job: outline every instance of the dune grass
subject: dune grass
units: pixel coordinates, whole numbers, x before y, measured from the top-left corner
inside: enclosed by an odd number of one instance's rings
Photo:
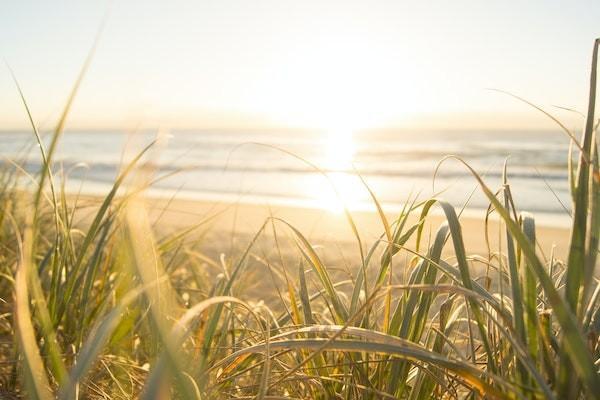
[[[23,98],[40,149],[43,168],[31,177],[15,161],[3,165],[0,175],[0,398],[24,397],[37,399],[108,398],[397,398],[416,399],[439,398],[600,398],[600,288],[595,273],[600,227],[600,179],[596,139],[595,106],[598,42],[594,42],[588,113],[581,141],[568,130],[574,154],[568,154],[572,193],[572,227],[567,260],[545,259],[536,248],[535,217],[519,210],[512,198],[506,165],[502,188],[489,188],[478,173],[456,156],[442,162],[462,162],[489,200],[489,212],[500,215],[505,245],[480,256],[467,253],[457,210],[441,199],[408,203],[395,220],[389,220],[372,192],[383,230],[380,239],[367,248],[348,210],[346,216],[360,250],[351,279],[339,280],[304,234],[283,219],[269,218],[241,250],[217,261],[201,256],[193,239],[198,226],[163,236],[155,229],[141,195],[151,179],[141,167],[153,145],[142,150],[122,171],[89,220],[78,222],[83,209],[77,195],[67,193],[52,161],[77,85],[46,150]],[[282,284],[272,305],[244,296],[243,282],[259,259]],[[427,241],[423,223],[433,207],[442,208],[446,221]],[[292,237],[296,257],[282,256],[280,236]],[[264,257],[258,246],[269,235],[276,257]],[[486,265],[485,277],[473,275],[474,264]],[[218,276],[207,272],[207,263],[223,269]],[[394,267],[406,269],[405,280],[394,273]],[[441,257],[444,248],[452,248],[452,257]],[[413,238],[417,246],[405,246]]]

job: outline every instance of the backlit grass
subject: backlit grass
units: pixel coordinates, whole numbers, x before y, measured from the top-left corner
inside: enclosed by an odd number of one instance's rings
[[[600,286],[595,274],[600,230],[600,176],[598,169],[595,110],[597,52],[600,41],[596,40],[593,51],[588,114],[581,140],[561,124],[572,141],[569,168],[572,191],[572,227],[567,258],[561,261],[538,252],[534,215],[519,210],[512,197],[506,168],[502,188],[492,188],[463,160],[450,156],[442,162],[462,162],[490,203],[489,213],[498,214],[503,224],[503,246],[481,255],[467,254],[458,212],[442,199],[408,203],[396,219],[389,220],[372,192],[383,232],[375,243],[365,243],[348,210],[345,215],[360,249],[349,278],[339,278],[304,234],[284,219],[269,218],[243,248],[216,260],[205,255],[195,239],[205,227],[197,226],[164,236],[155,228],[141,195],[152,179],[141,169],[152,143],[123,167],[110,192],[94,207],[86,209],[77,194],[66,193],[61,171],[52,161],[77,85],[45,149],[23,97],[43,166],[34,177],[24,172],[18,159],[3,163],[0,180],[0,398],[14,396],[43,399],[60,398],[407,398],[600,398]],[[251,276],[275,293],[266,304],[244,295],[244,281]],[[441,209],[447,221],[428,237],[423,223],[435,206]],[[252,267],[258,263],[269,269],[270,275],[254,277]],[[284,236],[294,241],[293,251],[283,248]],[[260,244],[268,240],[273,251],[266,255]],[[474,265],[485,265],[485,275],[474,274]],[[442,256],[444,249],[451,249],[451,256]],[[80,216],[93,210],[90,218]]]

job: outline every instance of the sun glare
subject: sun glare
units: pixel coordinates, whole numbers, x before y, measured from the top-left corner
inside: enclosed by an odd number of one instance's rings
[[[321,176],[309,179],[306,186],[306,194],[315,201],[315,206],[336,212],[342,212],[344,207],[355,209],[365,202],[368,196],[359,178],[354,173],[353,164],[357,150],[354,136],[356,132],[385,126],[391,121],[409,117],[414,111],[415,99],[420,95],[411,78],[415,74],[400,54],[394,54],[380,44],[362,36],[340,31],[338,35],[319,42],[295,46],[294,50],[277,59],[269,70],[269,83],[261,88],[261,94],[253,99],[256,107],[262,109],[269,118],[286,126],[306,127],[324,132],[319,142],[319,154],[318,165],[326,171],[330,182]],[[330,181],[335,186],[335,190],[331,188]]]
[[[347,171],[352,169],[352,164],[355,152],[355,145],[352,131],[345,129],[341,129],[339,130],[333,130],[326,133],[323,138],[322,141],[324,160],[322,164],[323,168],[330,172],[339,171]]]
[[[319,208],[325,209],[331,212],[338,214],[343,212],[345,207],[351,210],[355,210],[361,207],[361,198],[363,191],[360,180],[357,176],[351,173],[339,172],[328,172],[330,182],[326,182],[323,178],[318,185],[320,189],[317,194],[316,202]]]
[[[274,61],[269,77],[268,84],[263,86],[260,96],[253,99],[255,106],[261,109],[269,118],[287,125],[324,129],[330,132],[339,132],[384,126],[392,120],[397,120],[412,114],[416,97],[420,95],[411,78],[412,72],[400,55],[390,54],[389,49],[364,37],[352,36],[345,37],[343,31],[336,40],[331,39],[309,45],[299,45],[291,52]]]
[[[320,142],[323,157],[319,164],[327,175],[327,179],[319,175],[307,189],[314,199],[317,206],[335,213],[342,213],[345,207],[352,209],[358,208],[364,191],[359,178],[355,175],[353,163],[356,147],[352,131],[348,129],[329,130],[322,138]]]

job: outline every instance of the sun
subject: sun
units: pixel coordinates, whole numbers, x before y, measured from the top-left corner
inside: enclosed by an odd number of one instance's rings
[[[299,45],[273,62],[269,69],[269,76],[257,97],[252,99],[256,107],[273,121],[287,125],[322,129],[328,132],[354,131],[379,127],[412,115],[419,92],[405,62],[400,55],[392,53],[381,44],[370,40],[366,37],[347,37],[342,35],[335,40]]]
[[[386,126],[392,120],[396,121],[399,114],[411,116],[414,97],[418,95],[411,74],[401,68],[403,63],[398,60],[398,55],[392,54],[379,44],[362,37],[346,37],[342,35],[339,40],[326,41],[305,46],[294,47],[293,51],[277,60],[270,72],[272,76],[255,103],[277,123],[287,126],[307,128],[321,132],[314,155],[319,158],[316,163],[327,175],[326,179],[321,176],[306,184],[307,196],[313,199],[317,207],[340,213],[346,207],[352,209],[368,203],[368,193],[354,169],[358,152],[357,133]]]

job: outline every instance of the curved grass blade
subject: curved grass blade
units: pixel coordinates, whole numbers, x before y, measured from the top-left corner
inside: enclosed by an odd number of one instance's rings
[[[543,264],[536,255],[535,248],[522,231],[520,226],[512,219],[508,210],[498,201],[493,193],[487,186],[473,168],[461,159],[454,156],[450,156],[445,159],[453,158],[465,166],[477,181],[485,195],[504,221],[511,233],[513,238],[518,244],[527,260],[528,267],[532,269],[536,276],[553,308],[558,321],[562,329],[565,349],[575,372],[585,384],[588,394],[592,398],[600,399],[600,380],[585,341],[579,327],[575,316],[558,292],[551,278],[547,273]]]
[[[483,376],[489,377],[500,383],[505,383],[501,378],[485,373],[468,363],[449,359],[438,354],[433,353],[414,344],[409,345],[405,342],[378,342],[350,339],[339,339],[328,343],[327,351],[360,352],[366,352],[374,354],[390,355],[408,361],[428,363],[447,370],[468,382],[471,388],[488,397],[501,399],[510,398],[507,394],[495,388],[486,382]],[[317,350],[329,341],[328,339],[320,338],[316,339],[304,339],[272,340],[270,344],[271,351],[286,350]],[[258,344],[240,350],[220,361],[214,367],[219,367],[234,361],[239,357],[249,354],[262,354],[265,350],[265,344]]]

